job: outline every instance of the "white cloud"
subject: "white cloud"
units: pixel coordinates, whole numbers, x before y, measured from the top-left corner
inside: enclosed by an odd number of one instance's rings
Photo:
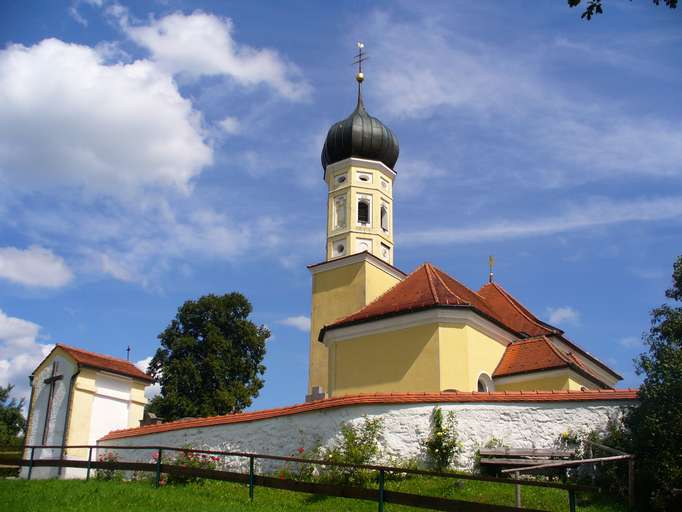
[[[203,138],[200,114],[180,95],[172,78],[149,61],[139,60],[129,64],[119,63],[108,64],[102,55],[90,47],[65,43],[56,39],[47,39],[31,47],[15,44],[0,52],[0,176],[10,184],[47,189],[63,185],[77,186],[115,196],[124,196],[141,187],[157,185],[187,192],[192,179],[212,162],[212,149]]]
[[[548,323],[555,325],[578,324],[580,319],[580,313],[570,306],[564,306],[555,308],[549,307],[547,309],[548,319]]]
[[[544,236],[630,222],[648,222],[668,220],[680,220],[682,216],[682,197],[665,197],[649,199],[638,199],[629,201],[595,200],[582,205],[573,205],[562,214],[540,218],[504,220],[463,228],[434,228],[405,233],[400,236],[400,242],[410,245],[425,244],[437,245]]]
[[[271,87],[284,97],[295,100],[304,99],[310,92],[310,86],[303,80],[297,67],[283,58],[273,49],[258,49],[236,42],[233,37],[234,27],[232,20],[199,11],[189,14],[175,13],[151,21],[147,24],[134,24],[130,22],[128,13],[120,7],[111,13],[119,19],[122,28],[133,41],[149,51],[153,60],[163,69],[172,74],[180,74],[191,77],[226,75],[243,86],[252,87],[263,83]]]
[[[644,344],[640,338],[633,336],[629,336],[619,340],[619,344],[623,347],[633,349],[638,349],[644,347]]]
[[[150,385],[145,388],[145,397],[149,400],[153,399],[155,396],[159,395],[161,391],[161,387],[159,383],[155,383]],[[153,357],[149,355],[149,357],[143,359],[136,362],[135,365],[137,368],[146,373],[148,370],[149,365]]]
[[[223,131],[228,134],[232,135],[240,133],[241,129],[239,120],[235,117],[229,116],[222,120],[219,124]]]
[[[309,317],[301,315],[298,316],[294,316],[283,319],[279,323],[290,326],[304,332],[310,332],[311,321]]]
[[[561,63],[582,59],[566,39],[557,40],[549,36],[540,46],[536,36],[507,47],[481,40],[479,33],[473,33],[464,13],[447,25],[439,18],[427,14],[405,23],[381,12],[373,16],[369,33],[376,35],[371,45],[382,58],[374,62],[367,85],[379,101],[379,107],[393,117],[410,118],[455,117],[461,126],[475,125],[496,138],[498,144],[488,144],[487,150],[496,155],[495,162],[505,162],[501,169],[486,169],[486,177],[495,174],[507,179],[516,172],[516,178],[533,187],[556,187],[626,176],[661,176],[677,178],[682,174],[682,123],[663,119],[654,115],[638,116],[627,111],[611,97],[587,97],[577,95],[571,82],[562,83],[549,71]],[[632,66],[624,50],[620,55],[611,55],[613,68],[629,70]],[[602,55],[605,48],[588,46],[590,53]],[[457,151],[459,143],[454,139],[447,152]],[[471,152],[471,145],[462,148]]]
[[[30,393],[29,381],[28,377],[47,354],[53,349],[54,345],[38,343],[40,326],[32,322],[8,315],[0,309],[0,385],[15,384],[14,396],[28,400]]]
[[[48,249],[37,246],[32,246],[24,250],[13,247],[0,247],[0,277],[22,285],[34,287],[59,288],[69,283],[73,277],[73,273],[63,259]]]

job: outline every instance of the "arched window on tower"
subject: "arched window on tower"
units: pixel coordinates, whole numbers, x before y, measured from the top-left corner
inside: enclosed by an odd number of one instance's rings
[[[362,198],[358,203],[358,223],[363,224],[369,224],[370,220],[370,206],[368,201]]]
[[[381,227],[383,231],[388,232],[388,210],[387,206],[382,204],[380,211],[380,215]]]

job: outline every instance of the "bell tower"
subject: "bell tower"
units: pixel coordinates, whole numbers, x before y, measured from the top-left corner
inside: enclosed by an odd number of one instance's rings
[[[358,43],[358,53],[355,61],[358,65],[357,80],[357,106],[350,116],[330,127],[321,156],[324,177],[328,190],[326,261],[366,251],[391,264],[394,258],[393,223],[393,185],[396,175],[393,169],[399,155],[399,147],[397,139],[390,129],[366,112],[362,95],[362,84],[364,80],[362,64],[366,58],[363,43]]]
[[[321,160],[327,191],[327,235],[324,261],[308,267],[312,275],[312,302],[308,390],[307,401],[324,398],[329,387],[328,348],[317,339],[323,327],[360,309],[402,280],[406,275],[393,266],[394,257],[393,218],[393,187],[396,176],[394,169],[399,153],[398,141],[393,132],[380,121],[367,113],[362,96],[364,45],[358,42],[357,66],[357,102],[355,110],[345,119],[330,126],[322,151]]]

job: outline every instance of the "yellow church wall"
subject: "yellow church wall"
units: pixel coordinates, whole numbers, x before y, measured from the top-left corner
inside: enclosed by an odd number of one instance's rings
[[[364,276],[366,284],[365,291],[365,304],[369,304],[401,281],[394,275],[388,273],[382,269],[372,264],[366,264],[364,267]]]
[[[80,372],[76,380],[71,401],[71,407],[68,433],[66,444],[75,445],[85,445],[89,444],[90,429],[92,413],[92,407],[94,396],[96,389],[95,384],[96,370],[88,368],[81,368]],[[81,449],[71,449],[67,450],[67,455],[84,459],[88,457],[88,448]]]
[[[144,383],[137,381],[133,381],[131,389],[131,401],[129,405],[129,409],[128,426],[131,428],[139,427],[144,414],[144,408],[147,402],[144,392],[145,387]]]
[[[471,326],[466,325],[464,329],[466,333],[468,348],[467,354],[469,371],[468,380],[469,391],[477,391],[479,377],[483,373],[492,378],[492,374],[499,363],[506,349],[505,345],[495,340]]]
[[[579,391],[584,387],[588,389],[600,389],[600,387],[594,382],[570,370],[568,381],[568,390],[574,390]]]
[[[479,377],[483,373],[491,377],[505,350],[505,345],[493,339],[475,328],[468,325],[446,325],[439,328],[440,365],[440,390],[452,389],[462,391],[476,391]]]
[[[328,390],[328,355],[326,346],[318,341],[319,331],[326,325],[361,308],[365,303],[363,262],[353,264],[316,273],[312,275],[312,302],[309,365],[309,374],[308,393],[316,385]]]
[[[495,389],[498,391],[526,391],[545,390],[549,391],[554,390],[569,390],[569,378],[568,371],[562,371],[558,375],[552,372],[551,376],[542,376],[541,372],[530,374],[520,377],[524,379],[512,382],[502,383],[495,381]]]
[[[320,330],[325,326],[360,309],[399,282],[398,278],[364,259],[358,262],[313,273],[312,280],[312,300],[308,390],[309,394],[314,386],[320,386],[327,392],[329,388],[328,367],[328,348],[318,340]]]
[[[439,326],[439,391],[448,390],[468,390],[469,373],[468,358],[469,345],[464,325]]]
[[[373,392],[430,392],[439,391],[438,350],[438,324],[429,324],[404,329],[397,331],[379,333],[362,337],[356,340],[337,341],[333,345],[333,355],[330,367],[331,376],[330,387],[333,396]]]

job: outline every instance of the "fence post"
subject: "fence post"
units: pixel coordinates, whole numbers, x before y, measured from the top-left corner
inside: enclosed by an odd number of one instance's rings
[[[634,510],[635,504],[635,460],[633,455],[628,460],[628,500],[629,510]]]
[[[31,447],[31,450],[29,463],[28,474],[27,479],[30,480],[32,475],[33,464],[34,458],[34,453],[35,447]]]
[[[384,512],[384,489],[385,473],[384,469],[380,469],[379,476],[379,493],[378,512]]]
[[[521,508],[521,487],[519,483],[515,484],[515,503],[517,508]],[[518,471],[514,473],[516,480],[520,480],[520,475]]]
[[[91,445],[89,448],[88,462],[87,466],[86,481],[89,480],[91,471],[92,457],[92,451],[93,449]]]
[[[162,448],[158,448],[158,456],[156,464],[155,486],[157,489],[160,485],[161,468],[162,454]]]
[[[251,501],[253,501],[254,495],[254,457],[252,454],[249,458],[249,497]]]
[[[573,489],[569,489],[568,493],[569,501],[569,511],[572,512],[576,512],[576,499],[575,490]]]

